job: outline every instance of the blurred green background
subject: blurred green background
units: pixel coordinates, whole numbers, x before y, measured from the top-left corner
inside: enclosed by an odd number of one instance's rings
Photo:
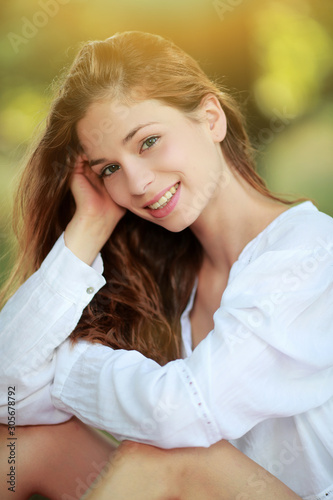
[[[24,153],[37,127],[46,115],[51,96],[51,82],[72,60],[80,42],[95,39],[102,39],[123,30],[141,30],[160,34],[171,39],[198,60],[205,71],[228,87],[237,98],[246,114],[250,135],[258,153],[258,168],[273,190],[313,198],[321,210],[333,215],[333,78],[333,44],[332,40],[333,18],[333,0],[180,0],[118,0],[0,0],[1,32],[0,50],[1,72],[0,117],[0,285],[11,267],[10,242],[11,238],[10,219],[13,189],[19,177]]]
[[[18,178],[24,152],[37,127],[46,115],[51,94],[51,82],[72,60],[80,42],[110,36],[120,30],[141,30],[160,34],[171,39],[197,59],[208,74],[218,79],[231,90],[243,107],[247,118],[250,135],[258,152],[258,168],[273,190],[307,196],[314,199],[321,210],[333,215],[333,172],[331,160],[333,156],[333,52],[332,48],[333,10],[332,0],[193,0],[170,0],[166,1],[146,0],[28,0],[2,0],[0,4],[1,31],[0,56],[2,70],[0,104],[0,284],[9,270],[11,254],[8,250],[11,232],[9,219],[12,205],[12,191]]]

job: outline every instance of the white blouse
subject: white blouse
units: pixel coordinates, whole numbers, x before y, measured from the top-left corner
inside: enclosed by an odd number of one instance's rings
[[[317,210],[309,201],[285,211],[246,246],[232,268],[220,306],[214,315],[214,328],[192,353],[189,315],[195,291],[182,317],[184,359],[173,361],[162,367],[135,351],[112,350],[108,347],[80,341],[73,346],[67,338],[79,320],[83,310],[97,291],[105,284],[100,256],[90,268],[74,256],[60,238],[39,269],[6,304],[0,315],[1,348],[0,359],[1,390],[0,399],[0,422],[8,424],[8,387],[15,387],[15,425],[60,423],[75,415],[88,424],[108,431],[120,440],[129,439],[162,447],[208,446],[222,439],[226,439],[281,480],[305,500],[333,499],[333,219]],[[249,477],[248,483],[255,493],[266,486],[266,478]]]

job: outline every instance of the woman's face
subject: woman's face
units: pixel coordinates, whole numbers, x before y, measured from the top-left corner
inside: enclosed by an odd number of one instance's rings
[[[207,103],[201,107],[201,122],[191,120],[183,113],[156,100],[148,100],[129,106],[113,102],[100,102],[92,105],[85,116],[77,125],[77,133],[86,158],[94,172],[102,178],[106,188],[112,199],[119,205],[139,216],[173,231],[179,231],[193,224],[209,204],[215,194],[221,178],[224,163],[220,143],[225,134],[225,122],[224,115],[215,98],[207,99]]]

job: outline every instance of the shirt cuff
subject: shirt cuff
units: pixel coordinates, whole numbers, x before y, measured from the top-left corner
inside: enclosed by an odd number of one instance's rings
[[[78,303],[88,304],[96,293],[107,283],[101,274],[103,271],[103,264],[101,256],[99,254],[91,266],[86,264],[73,254],[65,244],[63,233],[59,238],[50,252],[43,262],[40,269],[43,278],[50,288],[71,302]]]

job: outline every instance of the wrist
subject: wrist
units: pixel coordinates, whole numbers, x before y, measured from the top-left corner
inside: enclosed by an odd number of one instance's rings
[[[74,255],[87,264],[91,265],[106,242],[111,235],[114,228],[107,227],[105,223],[74,216],[66,228],[64,235],[65,245]]]

